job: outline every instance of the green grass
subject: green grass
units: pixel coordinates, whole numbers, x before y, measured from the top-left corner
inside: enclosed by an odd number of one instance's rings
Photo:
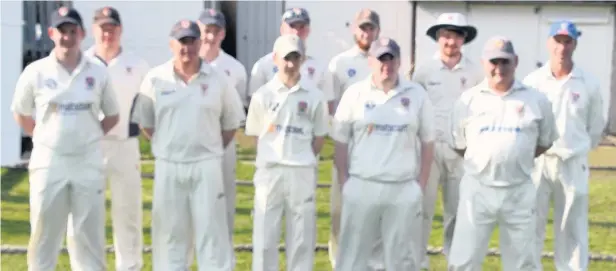
[[[594,171],[591,176],[590,189],[590,248],[593,253],[616,254],[616,239],[608,236],[616,236],[616,218],[612,209],[616,204],[616,197],[612,191],[616,191],[616,172]],[[23,170],[12,170],[2,169],[1,195],[2,221],[2,245],[26,245],[29,237],[28,206],[28,189],[27,172]],[[250,214],[253,203],[253,187],[238,186],[235,234],[235,244],[251,244],[252,224]],[[324,245],[327,241],[329,232],[329,188],[320,188],[317,193],[317,230],[317,242]],[[143,234],[146,245],[150,244],[151,239],[149,229],[151,219],[152,179],[144,179],[143,184],[144,228]],[[319,168],[320,173],[319,183],[329,183],[331,175],[333,148],[329,140],[323,152]],[[591,163],[596,166],[616,166],[616,149],[602,148],[591,155]],[[20,271],[26,270],[25,255],[2,255],[2,270]],[[442,227],[441,202],[439,198],[431,238],[430,246],[442,246]],[[242,159],[251,160],[254,156],[254,149],[249,140],[240,136],[238,140],[239,145],[238,154]],[[255,169],[251,163],[238,162],[238,179],[251,180]],[[315,260],[315,271],[330,270],[327,254],[319,251]],[[238,263],[236,270],[250,270],[251,254],[244,252],[237,253]],[[589,270],[616,270],[616,263],[602,262],[592,262]],[[446,270],[446,263],[443,256],[431,256],[432,270]],[[496,257],[487,257],[484,266],[484,270],[500,270],[500,260]],[[552,225],[550,220],[545,249],[553,251]],[[62,254],[58,270],[69,270],[67,254]],[[107,243],[112,244],[111,221],[108,213],[107,228]],[[142,142],[143,158],[150,157],[148,144]],[[151,270],[151,255],[146,254],[144,259],[146,263],[144,270]],[[495,249],[499,246],[496,231],[489,245]],[[153,172],[153,165],[145,163],[142,167],[143,172]],[[554,270],[552,260],[545,260],[545,270]],[[109,254],[109,270],[113,270],[113,255]],[[284,267],[284,254],[281,254],[281,268]]]

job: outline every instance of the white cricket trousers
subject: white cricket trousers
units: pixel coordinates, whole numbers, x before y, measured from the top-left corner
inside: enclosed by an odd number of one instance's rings
[[[109,181],[111,193],[111,213],[112,221],[116,271],[130,271],[141,270],[143,265],[142,253],[143,247],[143,241],[142,230],[143,226],[142,201],[142,192],[140,166],[140,157],[139,142],[137,138],[130,138],[126,140],[102,140],[105,169],[105,174]],[[79,253],[73,239],[74,231],[71,226],[72,217],[69,216],[69,224],[67,232],[67,245],[70,253]]]
[[[588,160],[586,155],[572,157],[564,161],[557,157],[542,155],[536,159],[533,180],[537,190],[537,251],[541,252],[543,248],[550,204],[550,200],[553,200],[554,211],[553,215],[554,237],[554,261],[557,271],[583,271],[588,270],[589,245],[588,228],[589,189],[588,184],[589,175]],[[537,264],[541,266],[540,256],[537,260]]]
[[[503,271],[535,271],[540,270],[533,259],[538,256],[535,247],[535,231],[536,225],[535,204],[536,194],[535,189],[531,181],[511,187],[497,187],[487,186],[465,175],[460,183],[460,199],[453,241],[450,253],[448,257],[449,271],[478,271],[482,270],[483,261],[487,253],[491,236],[495,226],[498,225],[500,234],[499,241]]]
[[[27,258],[29,271],[55,271],[60,249],[66,235],[69,213],[72,217],[70,224],[73,230],[72,246],[76,249],[70,251],[71,271],[106,271],[105,238],[105,177],[104,179],[102,152],[90,153],[86,156],[63,156],[51,154],[48,148],[35,146],[31,158],[29,177],[30,185],[30,217],[31,231]],[[37,167],[37,161],[47,160],[49,167]]]
[[[231,252],[233,260],[233,269],[235,265],[235,253],[233,245],[234,221],[236,205],[236,165],[237,161],[236,146],[235,140],[231,141],[225,149],[223,160],[223,190],[225,195],[227,212],[228,228],[231,247]],[[187,269],[191,267],[194,261],[194,249],[189,249],[187,257]],[[194,248],[194,244],[190,246]]]
[[[296,167],[279,165],[270,167],[258,167],[254,175],[255,195],[254,199],[253,238],[253,252],[252,271],[279,271],[278,247],[281,233],[281,221],[284,213],[286,224],[286,232],[285,241],[287,261],[287,271],[309,271],[313,270],[316,241],[316,208],[315,199],[316,186],[315,167]]]
[[[336,261],[336,271],[365,271],[373,269],[368,265],[373,252],[375,243],[380,235],[382,237],[384,265],[384,270],[391,271],[413,271],[420,270],[418,245],[421,235],[421,214],[422,192],[418,183],[413,180],[401,182],[381,182],[350,177],[344,185],[342,192],[342,206],[339,250]]]
[[[332,178],[330,190],[330,216],[331,220],[330,229],[330,238],[328,244],[328,249],[329,259],[333,270],[336,270],[336,257],[338,253],[338,249],[341,217],[342,205],[340,184],[337,177],[337,171],[335,167],[332,170]],[[384,270],[383,253],[383,248],[382,239],[379,233],[376,240],[368,264],[371,269],[369,270],[377,271]]]
[[[422,260],[421,262],[422,268],[429,269],[429,257],[427,254],[427,247],[430,239],[439,183],[442,187],[443,213],[444,238],[443,247],[443,253],[448,256],[450,249],[454,231],[459,198],[459,186],[463,173],[463,158],[456,153],[447,143],[441,142],[435,143],[435,155],[423,200],[423,219],[421,249]]]
[[[195,249],[198,267],[198,271],[232,271],[232,265],[231,246],[228,231],[225,195],[223,191],[222,159],[214,158],[196,162],[186,163],[178,163],[157,159],[155,163],[155,179],[153,197],[152,222],[153,271],[185,271],[189,250]]]

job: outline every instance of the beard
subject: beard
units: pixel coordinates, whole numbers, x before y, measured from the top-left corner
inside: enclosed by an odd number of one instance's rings
[[[370,48],[370,43],[365,43],[359,40],[355,37],[354,38],[355,42],[358,47],[362,50],[364,51],[368,51]]]

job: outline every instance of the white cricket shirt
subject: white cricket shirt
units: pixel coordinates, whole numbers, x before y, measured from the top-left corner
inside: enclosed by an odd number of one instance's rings
[[[249,83],[249,97],[262,86],[271,80],[278,71],[278,69],[274,62],[273,53],[269,53],[258,60],[253,66]],[[325,67],[315,59],[309,56],[308,55],[301,68],[301,77],[306,81],[304,84],[312,83],[316,85],[316,88],[324,92],[325,99],[328,101],[333,101],[335,97],[331,89],[330,88],[326,88],[324,75],[325,71]]]
[[[188,83],[184,83],[175,73],[172,60],[154,68],[147,74],[140,88],[140,94],[137,99],[133,120],[145,128],[155,128],[152,140],[152,151],[156,158],[174,162],[194,162],[206,159],[222,157],[223,153],[222,131],[234,130],[240,126],[240,122],[244,117],[244,111],[238,94],[223,75],[206,63],[202,62],[200,72],[190,79]]]
[[[246,107],[248,106],[247,79],[247,74],[246,69],[243,64],[225,52],[220,50],[218,57],[212,61],[207,63],[214,67],[220,72],[225,75],[229,82],[229,84],[235,88],[242,102],[242,105]]]
[[[83,53],[93,62],[105,67],[110,75],[111,81],[118,101],[120,116],[118,123],[104,138],[121,140],[140,135],[138,125],[130,122],[131,112],[133,108],[134,100],[138,92],[142,81],[150,67],[145,60],[127,51],[121,51],[121,53],[108,63],[99,57],[95,55],[95,48],[93,47]]]
[[[434,141],[433,108],[424,89],[421,85],[400,78],[398,86],[387,93],[375,87],[370,76],[350,86],[343,94],[334,117],[331,137],[338,142],[347,143],[349,147],[349,174],[354,177],[384,182],[397,182],[414,180],[418,177],[420,166],[419,160],[420,156],[421,142],[430,142]]]
[[[327,104],[322,92],[311,84],[302,79],[297,85],[289,89],[275,75],[274,78],[255,92],[252,97],[246,122],[245,135],[258,137],[256,167],[267,167],[275,165],[298,166],[316,166],[318,162],[312,148],[312,144],[314,137],[326,136],[329,128],[328,121],[329,114]]]
[[[552,104],[552,109],[556,119],[556,124],[559,136],[552,147],[545,154],[560,156],[563,160],[578,155],[585,155],[600,143],[606,122],[603,116],[603,101],[601,96],[599,83],[594,77],[575,66],[570,75],[564,79],[558,80],[552,75],[549,63],[528,75],[523,82],[545,94]]]
[[[484,78],[482,68],[464,56],[461,58],[460,62],[451,69],[447,68],[440,59],[440,55],[436,54],[433,58],[418,66],[412,76],[412,80],[420,84],[426,89],[435,111],[435,120],[436,136],[438,141],[447,142],[449,130],[449,118],[454,104],[461,94],[464,91],[479,84]]]
[[[99,119],[99,113],[109,116],[118,115],[119,110],[114,91],[107,71],[102,67],[91,62],[87,57],[83,56],[75,70],[71,74],[59,63],[53,51],[50,55],[34,62],[27,66],[18,79],[11,107],[12,111],[21,115],[28,116],[35,115],[36,125],[33,134],[33,139],[34,148],[43,147],[50,150],[49,154],[70,155],[85,155],[100,149],[99,141],[103,138],[103,132]]]
[[[340,100],[345,90],[353,84],[368,77],[370,73],[370,69],[368,61],[368,55],[356,46],[337,55],[329,62],[328,69],[325,74],[325,82],[326,86],[323,88],[331,88],[331,91],[334,95],[336,101]]]
[[[503,187],[515,185],[530,181],[530,175],[534,165],[534,155],[537,146],[548,147],[553,143],[557,136],[552,110],[549,100],[540,92],[516,81],[512,88],[504,95],[497,94],[488,87],[487,80],[463,93],[454,106],[451,119],[451,142],[453,149],[466,150],[464,158],[465,175],[476,179],[485,185]]]

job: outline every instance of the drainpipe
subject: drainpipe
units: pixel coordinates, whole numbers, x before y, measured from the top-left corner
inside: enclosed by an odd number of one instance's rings
[[[410,1],[411,5],[411,15],[412,19],[411,24],[411,31],[410,36],[411,40],[410,43],[411,47],[410,58],[410,68],[408,74],[409,79],[411,78],[413,73],[414,73],[416,58],[416,39],[417,17],[417,4],[418,4],[416,0],[412,0]]]

